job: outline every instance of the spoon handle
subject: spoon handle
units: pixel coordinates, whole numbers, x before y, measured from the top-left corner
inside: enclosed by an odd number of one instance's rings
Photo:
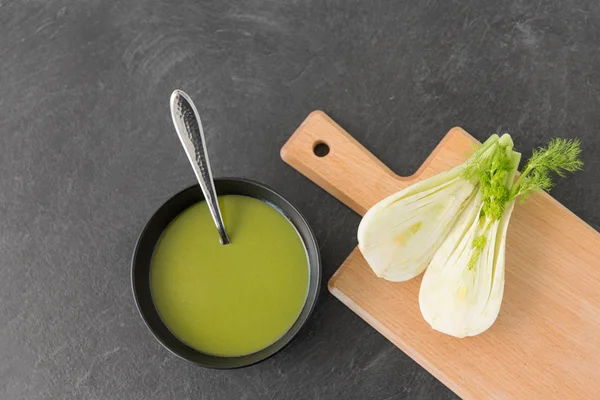
[[[178,135],[194,171],[203,193],[214,221],[218,230],[221,243],[225,245],[231,243],[226,231],[219,206],[207,152],[205,140],[201,122],[197,109],[189,96],[184,92],[180,90],[176,90],[171,94],[170,105],[173,122]]]

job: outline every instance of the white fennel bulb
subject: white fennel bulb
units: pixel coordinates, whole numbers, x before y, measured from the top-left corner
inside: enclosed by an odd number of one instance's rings
[[[424,275],[419,294],[419,302],[422,315],[433,329],[459,338],[477,335],[487,330],[498,317],[503,297],[504,287],[506,241],[508,227],[517,196],[525,198],[534,191],[550,190],[552,186],[551,171],[565,177],[565,172],[574,172],[582,169],[583,164],[579,157],[581,152],[579,139],[552,139],[545,148],[536,148],[515,183],[515,178],[521,154],[512,151],[513,145],[511,137],[505,134],[499,140],[494,153],[489,159],[477,153],[468,161],[465,171],[476,176],[479,183],[478,193],[462,213],[458,221],[452,228],[433,258]]]
[[[390,281],[406,281],[422,273],[429,263],[470,199],[477,193],[477,181],[465,175],[465,163],[453,169],[422,181],[384,199],[371,208],[362,219],[358,229],[358,245],[364,257],[377,276]],[[492,135],[477,152],[484,158],[493,153],[499,139],[498,135]]]
[[[432,328],[446,334],[461,338],[480,334],[491,326],[498,316],[503,296],[504,284],[506,235],[514,204],[514,200],[506,207],[501,220],[490,221],[485,218],[483,222],[477,217],[481,208],[473,208],[465,211],[459,222],[454,227],[434,257],[426,271],[420,288],[419,303],[422,315]],[[478,247],[473,245],[479,237]]]
[[[505,252],[507,228],[514,205],[514,199],[510,201],[510,192],[521,155],[512,151],[512,140],[506,134],[500,140],[489,166],[480,172],[480,188],[475,198],[463,212],[436,253],[426,271],[420,288],[419,302],[422,315],[432,328],[446,334],[458,337],[474,336],[488,329],[497,318],[502,300],[504,284]]]
[[[391,281],[403,281],[411,279],[421,273],[426,267],[444,238],[450,230],[453,221],[463,207],[467,199],[473,195],[476,186],[470,182],[460,178],[460,169],[450,171],[447,175],[436,177],[449,180],[438,186],[414,193],[404,191],[389,197],[369,210],[360,223],[358,231],[358,247],[376,275]],[[421,189],[417,185],[426,186],[432,182],[425,181],[411,187],[411,189]]]

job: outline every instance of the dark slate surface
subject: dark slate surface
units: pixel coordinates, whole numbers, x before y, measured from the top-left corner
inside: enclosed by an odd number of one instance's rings
[[[452,399],[456,396],[324,290],[315,313],[294,343],[276,357],[248,369],[220,372],[194,367],[171,356],[155,342],[136,313],[130,289],[129,262],[137,234],[157,205],[195,180],[171,124],[167,101],[173,88],[186,89],[199,105],[216,176],[243,176],[261,181],[281,192],[303,211],[319,237],[325,281],[356,244],[355,231],[360,218],[279,160],[279,148],[312,109],[324,109],[395,171],[407,175],[416,169],[451,126],[461,125],[480,140],[493,132],[510,131],[524,154],[553,136],[578,136],[585,142],[586,171],[560,183],[553,195],[598,230],[600,226],[600,85],[600,4],[596,1],[378,1],[99,1],[0,1],[0,399]]]

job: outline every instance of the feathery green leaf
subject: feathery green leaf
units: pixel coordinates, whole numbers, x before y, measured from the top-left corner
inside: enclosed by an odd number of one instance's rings
[[[525,200],[529,194],[538,191],[550,191],[554,185],[552,181],[551,173],[553,172],[561,177],[565,177],[567,172],[570,173],[578,171],[583,168],[583,163],[580,158],[581,150],[581,141],[578,139],[570,139],[556,138],[550,140],[547,146],[535,149],[531,157],[528,161],[523,172],[512,189],[510,199],[514,199],[519,196],[523,196]]]

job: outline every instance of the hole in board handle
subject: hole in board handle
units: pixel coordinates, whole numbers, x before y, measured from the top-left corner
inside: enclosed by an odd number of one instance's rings
[[[320,141],[314,144],[313,149],[313,153],[318,157],[325,157],[328,153],[329,155],[330,150],[329,146],[325,143]]]

